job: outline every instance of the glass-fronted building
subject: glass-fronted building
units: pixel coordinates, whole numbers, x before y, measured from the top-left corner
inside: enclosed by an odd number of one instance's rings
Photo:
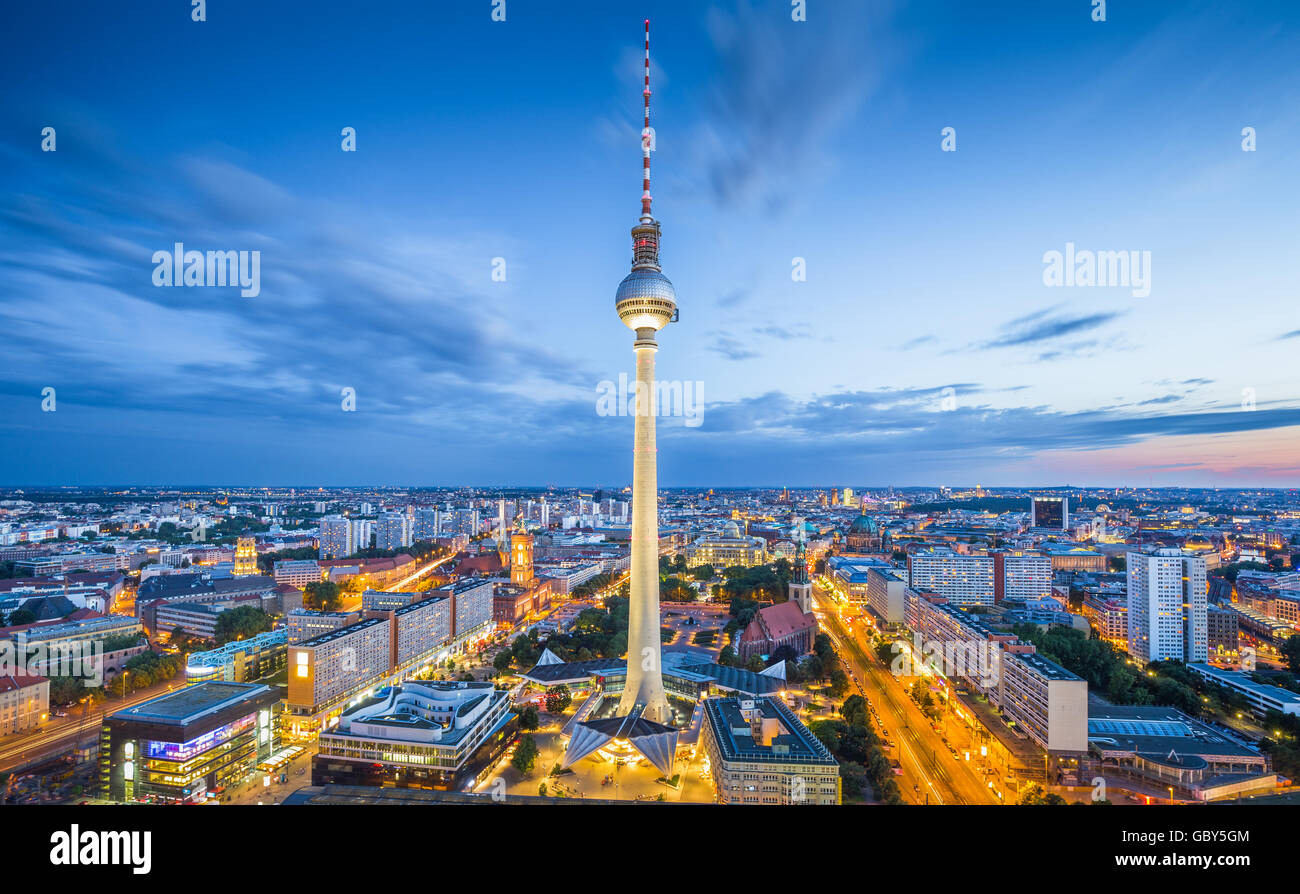
[[[100,732],[100,795],[108,800],[159,803],[195,803],[208,794],[242,780],[260,763],[272,757],[280,748],[282,696],[278,689],[265,685],[210,681],[195,684],[108,715]]]

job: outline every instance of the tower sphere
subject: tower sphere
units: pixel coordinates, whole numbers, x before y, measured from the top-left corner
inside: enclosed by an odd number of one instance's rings
[[[676,313],[675,290],[670,280],[659,270],[647,266],[633,270],[621,281],[616,294],[616,310],[622,322],[633,330],[649,328],[657,331],[669,323]]]

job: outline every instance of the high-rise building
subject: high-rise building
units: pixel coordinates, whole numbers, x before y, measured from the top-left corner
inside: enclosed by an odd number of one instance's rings
[[[866,600],[868,606],[874,615],[886,624],[895,625],[903,623],[904,619],[905,595],[906,583],[903,578],[888,568],[874,567],[867,569]]]
[[[1068,498],[1062,497],[1032,497],[1031,502],[1031,527],[1048,528],[1063,530],[1067,530],[1069,525]]]
[[[995,588],[994,560],[992,556],[971,556],[948,552],[909,554],[908,561],[909,585],[913,590],[938,594],[958,604],[969,605],[993,605]]]
[[[348,518],[338,515],[324,516],[320,521],[319,530],[319,550],[320,558],[327,559],[347,557],[356,552],[355,527]]]
[[[412,527],[411,520],[406,514],[397,512],[384,512],[379,515],[376,525],[376,546],[380,549],[386,549],[395,550],[410,546],[412,542]]]
[[[658,561],[658,513],[654,370],[658,331],[677,319],[676,291],[659,264],[660,225],[651,214],[650,163],[653,135],[650,128],[649,21],[645,21],[644,125],[642,134],[643,180],[640,220],[631,230],[634,253],[631,271],[619,285],[616,295],[616,310],[621,321],[636,334],[634,349],[636,360],[636,413],[634,419],[634,447],[629,624],[628,638],[629,656],[626,684],[619,711],[629,715],[639,706],[643,719],[660,724],[670,718],[662,677]]]
[[[470,537],[474,537],[479,533],[480,523],[480,514],[478,508],[459,508],[451,511],[449,519],[445,520],[447,524],[443,532],[447,534],[464,534]]]
[[[995,603],[1005,600],[1022,601],[1050,598],[1051,594],[1053,575],[1052,560],[1045,555],[1034,553],[1012,553],[1000,551],[993,553],[994,565]]]
[[[441,512],[435,507],[433,508],[420,508],[415,510],[413,517],[413,539],[419,541],[432,541],[441,534]]]
[[[1206,661],[1208,656],[1207,596],[1208,588],[1206,561],[1203,557],[1190,556],[1178,549],[1159,548],[1149,553],[1128,552],[1126,556],[1128,608],[1128,652],[1143,662],[1173,659],[1189,663]]]
[[[323,517],[320,521],[319,538],[321,559],[344,558],[349,557],[363,549],[369,548],[375,529],[375,521],[365,519],[352,519],[337,515]]]

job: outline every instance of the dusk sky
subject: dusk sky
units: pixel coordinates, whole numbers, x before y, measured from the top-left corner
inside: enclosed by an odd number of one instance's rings
[[[652,19],[653,192],[665,273],[675,284],[682,318],[659,333],[659,378],[703,383],[702,425],[659,420],[660,486],[811,485],[1300,485],[1300,3],[1110,1],[1105,23],[1092,21],[1090,0],[895,3],[807,0],[807,22],[791,21],[791,2],[506,0],[506,22],[493,22],[491,0],[293,3],[208,0],[206,22],[191,22],[189,2],[50,0],[6,7],[0,39],[0,438],[0,484],[628,485],[633,419],[597,415],[597,384],[633,372],[632,334],[617,320],[612,297],[631,260],[629,229],[639,215],[642,19]],[[191,250],[260,250],[261,294],[241,298],[238,288],[156,288],[152,255],[179,242]],[[1150,289],[1044,285],[1045,252],[1150,252]],[[342,152],[342,128],[355,127],[357,152]],[[56,128],[56,152],[41,151],[44,127]],[[341,389],[355,388],[356,412],[341,409]],[[956,152],[941,151],[943,128],[955,128]],[[56,411],[42,410],[43,388],[55,388]],[[1254,128],[1256,151],[1242,151],[1245,127]]]

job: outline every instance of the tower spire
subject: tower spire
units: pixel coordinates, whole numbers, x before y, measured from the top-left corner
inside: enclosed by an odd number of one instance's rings
[[[671,717],[662,678],[659,600],[657,471],[654,394],[654,373],[657,331],[676,319],[675,290],[659,266],[660,224],[651,216],[650,175],[651,137],[649,111],[651,92],[649,82],[649,19],[645,20],[644,125],[642,136],[643,172],[642,215],[632,230],[634,252],[632,268],[616,291],[615,308],[622,322],[636,333],[634,351],[636,358],[637,408],[634,424],[633,477],[627,677],[620,703],[620,713],[627,715],[640,708],[644,719],[662,723]]]
[[[643,91],[644,103],[644,122],[642,134],[643,168],[643,191],[641,199],[642,209],[642,222],[648,222],[653,219],[651,212],[650,175],[650,158],[652,138],[650,128],[650,101],[651,97],[650,80],[650,66],[649,19],[645,19],[645,28],[644,87]]]

